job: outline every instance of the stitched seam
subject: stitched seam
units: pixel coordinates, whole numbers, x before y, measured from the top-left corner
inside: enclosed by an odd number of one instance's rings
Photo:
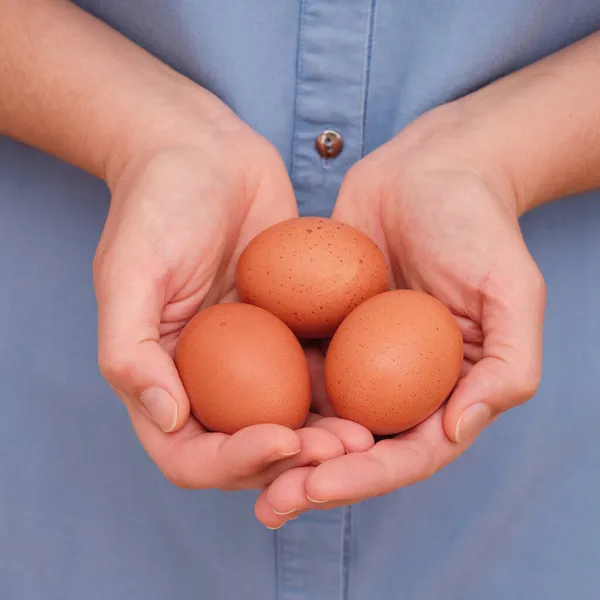
[[[282,544],[280,538],[280,531],[276,530],[274,533],[274,542],[275,564],[275,581],[276,599],[279,600],[283,597],[283,590],[281,557],[280,554],[282,550]]]
[[[362,110],[361,133],[361,140],[360,157],[364,156],[365,136],[366,122],[368,106],[368,98],[370,78],[372,52],[375,16],[377,8],[377,0],[370,0],[367,36],[365,47],[365,58],[362,97]]]
[[[300,14],[298,36],[297,49],[296,78],[293,108],[292,133],[292,142],[290,162],[290,178],[294,184],[297,147],[298,143],[297,134],[297,111],[300,80],[302,76],[303,66],[303,40],[305,24],[305,18],[306,0],[301,0],[300,5]]]
[[[351,507],[346,505],[342,510],[341,544],[342,554],[341,552],[340,577],[340,600],[348,600],[349,596],[349,584],[351,543]]]

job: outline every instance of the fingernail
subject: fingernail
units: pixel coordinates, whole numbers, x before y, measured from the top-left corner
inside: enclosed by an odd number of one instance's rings
[[[296,509],[295,507],[290,510],[285,512],[281,512],[277,511],[274,509],[272,509],[273,513],[280,516],[283,516],[291,514],[296,511]]]
[[[465,409],[458,419],[455,434],[456,441],[460,443],[464,441],[473,439],[478,436],[490,422],[492,416],[490,407],[484,403],[478,403]]]
[[[281,451],[280,456],[284,457],[288,457],[296,455],[300,453],[302,449],[298,449],[291,452],[282,452]]]
[[[297,519],[299,515],[291,517],[282,523],[278,526],[274,527],[270,527],[265,525],[266,528],[270,530],[276,530],[280,529],[284,525],[289,522]],[[288,514],[286,513],[275,513],[278,514]]]
[[[175,401],[167,391],[157,387],[153,387],[144,391],[141,395],[140,399],[142,404],[156,424],[165,432],[170,432],[174,429],[177,419],[177,405]]]
[[[327,500],[318,500],[313,498],[307,494],[307,497],[310,502],[318,504],[327,502]]]

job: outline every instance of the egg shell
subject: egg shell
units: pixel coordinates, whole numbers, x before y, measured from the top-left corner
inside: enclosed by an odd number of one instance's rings
[[[192,413],[209,430],[232,434],[247,426],[264,423],[278,424],[292,428],[301,427],[307,417],[311,400],[310,376],[306,357],[298,340],[285,324],[267,311],[251,305],[239,303],[226,303],[203,309],[191,319],[182,332],[176,348],[175,360],[180,376],[190,400]]]
[[[345,319],[331,340],[326,357],[324,375],[326,389],[333,408],[339,416],[361,424],[377,435],[390,435],[410,429],[434,413],[446,400],[459,378],[463,357],[463,341],[457,322],[447,307],[430,295],[412,290],[394,290],[377,295],[359,306]]]
[[[388,268],[382,252],[369,237],[351,226],[330,219],[315,217],[301,217],[279,223],[262,232],[249,243],[239,258],[236,275],[237,291],[242,301],[262,307],[283,320],[300,338],[322,338],[331,336],[342,321],[354,308],[369,298],[388,289]]]

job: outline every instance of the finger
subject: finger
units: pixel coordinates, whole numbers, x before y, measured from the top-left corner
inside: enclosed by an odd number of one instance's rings
[[[323,462],[344,455],[345,451],[337,436],[324,429],[309,427],[298,431],[300,437],[302,441],[302,452],[295,456],[281,461],[269,468],[266,472],[266,482],[274,486],[276,497],[281,489],[284,503],[286,497],[299,505],[309,507],[313,504],[306,497],[304,491],[304,479],[301,474],[307,474],[312,467],[306,466],[316,462]],[[257,501],[255,512],[259,521],[269,528],[277,528],[288,520],[296,517],[291,514],[283,520],[280,515],[274,515],[273,510],[262,492]],[[290,487],[287,496],[284,491],[286,487]],[[297,497],[297,501],[292,500]]]
[[[369,156],[364,158],[353,166],[346,174],[342,182],[332,214],[332,218],[354,227],[369,236],[373,241],[384,253],[389,268],[391,267],[387,251],[387,241],[381,227],[379,211],[374,209],[373,200],[378,197],[380,190],[373,182],[379,181],[370,167],[373,157]]]
[[[480,361],[483,357],[483,346],[478,344],[468,343],[463,343],[463,350],[464,358],[468,360],[469,362],[474,364]]]
[[[219,433],[209,433],[193,418],[188,419],[180,430],[167,434],[158,429],[140,408],[133,404],[129,412],[134,429],[147,453],[163,473],[174,485],[187,489],[205,489],[212,488],[229,489],[237,487],[241,481],[256,477],[277,461],[285,460],[301,451],[301,440],[295,431],[279,425],[262,424],[245,428],[230,436]]]
[[[268,527],[276,526],[282,520],[274,519],[270,513],[274,510],[286,515],[293,510],[300,510],[317,508],[322,509],[332,508],[334,504],[327,504],[315,506],[306,496],[304,484],[305,479],[301,475],[308,475],[311,469],[293,468],[300,465],[310,465],[312,461],[308,460],[303,456],[305,449],[301,454],[277,464],[270,469],[270,473],[276,472],[279,476],[273,479],[269,489],[268,496],[257,502],[257,518]],[[299,432],[306,435],[311,431],[322,429],[332,433],[335,437],[343,442],[345,452],[341,452],[338,456],[342,456],[346,452],[359,452],[366,451],[374,445],[373,435],[364,427],[353,422],[335,418],[324,418],[311,414],[307,421],[307,427]],[[336,458],[334,455],[325,458],[321,457],[320,462]],[[260,506],[266,504],[266,520],[261,519],[265,512],[265,508]],[[303,443],[303,447],[308,447],[307,443]]]
[[[271,529],[277,529],[288,521],[297,517],[299,507],[306,499],[304,489],[307,476],[315,467],[301,467],[285,472],[268,488],[262,492],[257,499],[254,510],[256,518],[264,525]],[[275,495],[280,496],[284,499],[272,505],[268,497],[269,492],[273,487],[277,490]],[[280,512],[274,512],[274,505]]]
[[[542,354],[542,332],[546,297],[543,279],[529,255],[524,250],[524,255],[516,256],[508,264],[522,265],[518,273],[513,269],[505,273],[499,273],[494,280],[489,282],[483,292],[482,329],[484,334],[483,357],[459,383],[448,402],[445,415],[444,426],[449,438],[455,441],[472,440],[488,425],[495,416],[530,399],[536,392],[541,376]]]
[[[471,319],[459,316],[454,316],[459,326],[463,340],[466,344],[481,345],[483,342],[483,334],[479,325],[474,322]]]
[[[306,426],[309,428],[315,428],[327,430],[336,436],[342,443],[346,452],[359,452],[366,451],[375,444],[372,433],[365,427],[357,423],[348,420],[335,417],[321,417],[312,413],[307,420]]]
[[[333,433],[341,440],[347,452],[363,451],[375,444],[372,434],[364,427],[351,421],[337,418],[327,396],[324,383],[324,354],[317,346],[305,343],[304,347],[311,374],[311,386],[313,399],[312,403],[313,411],[307,421],[307,426],[325,429]]]
[[[312,464],[318,464],[327,460],[341,456],[345,454],[345,449],[341,440],[333,433],[324,429],[308,427],[295,431],[300,441],[301,451],[287,459],[281,460],[269,467],[262,475],[262,486],[268,485],[283,473],[291,469]]]
[[[311,376],[312,403],[312,410],[322,416],[334,417],[335,413],[327,396],[324,381],[324,368],[325,356],[316,345],[304,343],[304,348]]]
[[[260,494],[255,503],[255,514],[258,520],[269,528],[277,528],[286,522],[309,510],[327,510],[348,504],[348,502],[315,503],[307,497],[305,489],[308,476],[314,471],[314,467],[306,467],[287,471]]]
[[[308,474],[305,484],[306,496],[315,503],[357,502],[366,498],[384,495],[396,489],[410,485],[429,477],[460,455],[466,448],[468,444],[457,444],[450,441],[445,434],[442,423],[444,412],[442,408],[426,421],[414,429],[393,439],[385,439],[366,452],[350,454],[321,464]]]
[[[165,288],[156,275],[154,266],[142,263],[134,248],[124,247],[115,249],[97,261],[95,267],[94,280],[98,304],[98,359],[101,372],[110,384],[145,408],[156,424],[165,432],[175,431],[181,427],[189,415],[189,402],[173,361],[160,344],[159,324],[164,302]]]
[[[465,358],[463,361],[461,368],[460,378],[462,378],[466,377],[475,364],[469,360]]]

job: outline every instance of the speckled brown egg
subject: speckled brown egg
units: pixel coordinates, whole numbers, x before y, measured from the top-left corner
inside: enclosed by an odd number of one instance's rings
[[[209,430],[231,434],[247,426],[264,423],[278,424],[293,428],[301,427],[308,414],[311,398],[311,385],[307,361],[301,345],[291,330],[281,321],[265,310],[255,306],[239,303],[227,303],[206,308],[193,317],[183,330],[176,348],[175,362],[191,404],[192,413]]]
[[[331,340],[326,357],[324,374],[326,389],[333,407],[339,416],[360,423],[377,435],[396,434],[413,427],[434,413],[446,400],[459,378],[463,356],[463,341],[457,322],[449,310],[438,300],[424,293],[408,290],[394,290],[377,295],[359,306],[345,319]]]
[[[321,338],[331,336],[342,321],[354,308],[369,298],[388,289],[388,273],[385,258],[375,243],[367,236],[353,227],[330,219],[314,217],[301,217],[276,224],[255,237],[241,254],[237,267],[236,286],[241,300],[264,308],[284,321],[301,338]]]

